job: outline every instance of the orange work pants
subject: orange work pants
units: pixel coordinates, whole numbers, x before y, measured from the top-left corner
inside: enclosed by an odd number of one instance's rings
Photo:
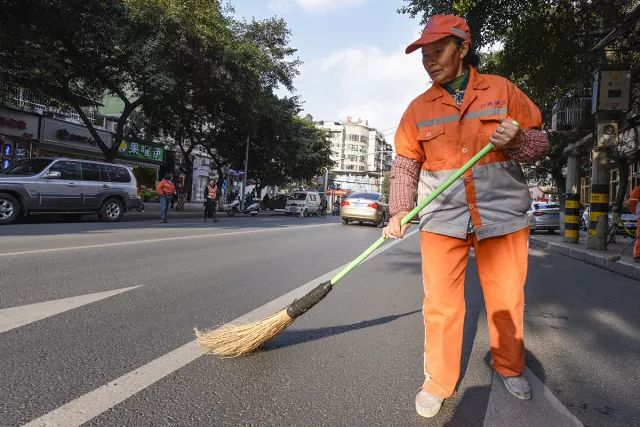
[[[470,248],[473,246],[485,303],[489,328],[491,351],[494,369],[504,377],[521,375],[524,370],[524,345],[523,336],[524,290],[528,264],[528,247],[529,227],[506,235],[489,238],[478,241],[475,234],[468,234],[465,240],[427,232],[420,232],[424,291],[423,313],[425,328],[425,342],[424,365],[425,379],[423,389],[433,395],[443,398],[453,396],[460,372],[463,331],[465,315],[464,282]]]

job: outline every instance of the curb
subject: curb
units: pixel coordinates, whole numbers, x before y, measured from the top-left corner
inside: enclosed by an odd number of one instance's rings
[[[551,242],[535,237],[530,237],[530,244],[535,247],[541,249],[551,252],[557,253],[577,260],[609,271],[617,273],[636,280],[640,280],[640,267],[625,261],[609,261],[609,255],[591,253],[562,244]]]

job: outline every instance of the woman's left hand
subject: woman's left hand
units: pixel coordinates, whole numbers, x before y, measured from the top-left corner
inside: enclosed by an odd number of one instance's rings
[[[502,120],[488,141],[498,148],[509,149],[519,149],[523,143],[523,135],[522,130],[516,121],[510,120]]]

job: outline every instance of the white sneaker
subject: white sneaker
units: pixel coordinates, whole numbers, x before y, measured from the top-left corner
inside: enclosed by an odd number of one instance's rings
[[[438,397],[434,396],[423,390],[422,390],[416,395],[415,404],[416,408],[416,412],[422,417],[431,418],[435,416],[439,411],[441,407],[444,400]]]
[[[513,395],[519,399],[523,400],[527,400],[531,399],[531,391],[530,386],[527,379],[522,375],[518,376],[508,377],[501,377],[508,391]]]

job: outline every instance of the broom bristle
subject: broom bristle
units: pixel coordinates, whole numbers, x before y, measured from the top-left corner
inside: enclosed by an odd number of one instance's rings
[[[295,318],[290,317],[287,313],[287,309],[284,309],[264,319],[257,321],[244,324],[227,324],[212,330],[201,331],[196,328],[195,332],[199,345],[208,351],[206,352],[220,357],[229,358],[243,356],[256,350],[294,322]]]

